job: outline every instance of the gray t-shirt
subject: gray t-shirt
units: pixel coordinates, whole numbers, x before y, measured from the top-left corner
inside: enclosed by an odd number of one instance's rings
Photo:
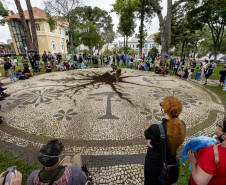
[[[83,171],[76,165],[72,165],[74,166],[69,166],[69,167],[71,170],[71,177],[68,182],[68,185],[85,185],[87,181],[87,178]],[[33,179],[35,175],[35,174],[39,172],[39,170],[37,170],[33,172],[29,175],[27,182],[27,185],[34,185],[33,183]]]

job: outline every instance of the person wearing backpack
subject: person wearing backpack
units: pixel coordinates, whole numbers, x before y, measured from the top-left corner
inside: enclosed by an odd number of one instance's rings
[[[39,162],[44,166],[41,170],[37,170],[31,173],[27,181],[27,185],[38,185],[46,183],[48,183],[48,185],[52,185],[53,183],[56,185],[60,185],[64,184],[71,185],[85,185],[87,181],[87,178],[84,172],[80,169],[81,164],[81,160],[77,157],[76,156],[71,159],[70,160],[70,156],[65,157],[62,162],[61,159],[61,154],[63,150],[63,144],[59,141],[55,139],[50,141],[45,145],[43,145],[39,153],[38,158]],[[74,162],[78,164],[79,166],[75,165],[69,162]],[[63,165],[60,164],[63,162]]]
[[[218,142],[218,145],[214,145],[207,147],[199,149],[197,153],[197,159],[195,154],[192,150],[188,150],[187,154],[187,158],[188,158],[191,164],[191,176],[189,184],[192,185],[202,184],[209,185],[225,185],[226,183],[226,150],[226,118],[224,118],[224,120],[216,124],[217,130],[216,129],[217,134],[216,138]]]
[[[164,115],[164,117],[161,124],[152,124],[144,133],[145,137],[147,140],[147,153],[145,158],[144,173],[144,185],[163,185],[162,180],[167,184],[171,184],[175,183],[178,179],[179,173],[179,162],[176,156],[177,149],[181,146],[184,140],[185,136],[185,130],[186,132],[185,124],[178,118],[181,113],[183,109],[183,105],[181,100],[174,96],[166,96],[160,104],[161,109]],[[173,165],[177,167],[177,171],[169,171],[170,176],[162,178],[162,171],[164,171],[164,167],[168,167],[169,165]],[[164,139],[165,145],[162,144],[162,139],[160,136],[160,131],[163,136],[162,131],[165,137]],[[172,179],[175,181],[167,182]],[[165,154],[165,158],[163,158],[163,154]]]

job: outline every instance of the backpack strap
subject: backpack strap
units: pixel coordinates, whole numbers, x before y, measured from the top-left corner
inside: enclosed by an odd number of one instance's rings
[[[162,155],[162,159],[164,166],[166,163],[166,149],[165,134],[164,129],[162,124],[159,124],[160,134],[161,141]]]
[[[213,147],[214,148],[214,152],[215,162],[216,166],[217,166],[219,162],[219,158],[218,145],[215,144]]]
[[[51,180],[48,185],[52,185],[56,179],[59,174],[61,170],[65,168],[65,166],[59,166],[57,173],[55,175]]]

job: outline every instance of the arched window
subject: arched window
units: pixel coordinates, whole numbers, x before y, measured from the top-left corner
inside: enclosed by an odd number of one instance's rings
[[[57,45],[55,41],[53,41],[55,40],[51,41],[51,45],[53,52],[57,52]]]
[[[62,51],[66,50],[65,49],[65,47],[64,42],[61,42],[60,45]]]

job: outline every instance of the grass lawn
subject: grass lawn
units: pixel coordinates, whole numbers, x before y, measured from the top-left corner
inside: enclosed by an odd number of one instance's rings
[[[23,181],[22,184],[25,185],[27,181],[28,176],[34,171],[37,170],[37,164],[33,163],[34,164],[27,164],[24,160],[20,159],[15,155],[16,156],[10,156],[9,154],[5,155],[0,154],[0,172],[2,172],[6,171],[7,168],[12,166],[16,166],[17,168],[22,174]]]

